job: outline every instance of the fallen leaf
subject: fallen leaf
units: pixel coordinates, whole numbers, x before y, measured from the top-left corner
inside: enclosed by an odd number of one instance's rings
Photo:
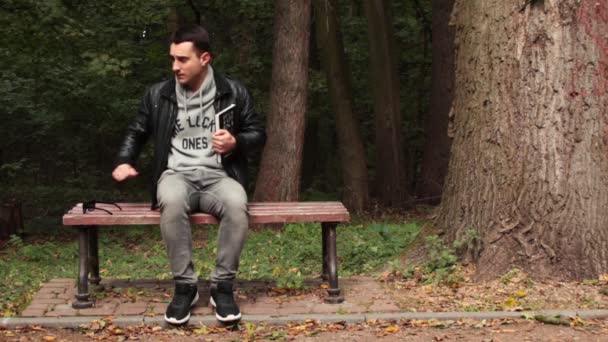
[[[209,331],[206,326],[205,328],[204,326],[200,328],[198,328],[193,330],[193,333],[197,335],[204,335],[209,334]]]
[[[44,336],[43,339],[45,341],[55,341],[56,339],[56,337],[55,336],[47,335],[48,336]]]
[[[514,292],[514,295],[520,298],[527,296],[527,291],[523,289],[519,289]]]
[[[577,316],[569,318],[571,319],[571,325],[573,326],[584,325],[585,323],[585,321],[581,318],[578,316]]]
[[[529,320],[535,319],[534,318],[535,314],[531,312],[524,312],[522,315],[523,318]]]
[[[399,329],[400,328],[396,325],[391,325],[385,329],[386,332],[391,333],[397,332]]]
[[[508,298],[503,301],[503,306],[508,307],[512,307],[516,306],[517,302],[517,299],[512,296],[509,296]]]

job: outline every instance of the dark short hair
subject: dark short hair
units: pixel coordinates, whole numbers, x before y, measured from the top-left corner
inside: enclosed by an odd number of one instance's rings
[[[196,25],[186,25],[180,27],[172,34],[171,39],[171,43],[178,44],[184,42],[192,42],[194,46],[201,52],[209,52],[210,50],[209,34],[205,29],[200,26]]]

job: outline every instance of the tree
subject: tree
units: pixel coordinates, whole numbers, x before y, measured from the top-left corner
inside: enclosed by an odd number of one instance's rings
[[[306,107],[311,6],[310,0],[276,0],[275,5],[275,13],[273,59],[270,101],[270,106],[267,118],[267,141],[262,156],[254,198],[259,201],[295,201],[299,198],[305,115]]]
[[[453,26],[449,25],[454,0],[432,0],[432,82],[430,108],[425,124],[425,140],[421,164],[421,170],[416,186],[416,193],[418,197],[431,204],[439,203],[448,166],[450,142],[448,136],[448,118],[454,92],[454,38],[455,34]]]
[[[368,86],[373,89],[375,125],[376,157],[376,174],[375,181],[381,204],[389,206],[400,206],[405,204],[409,197],[406,184],[407,175],[405,174],[404,159],[402,149],[401,118],[399,92],[399,80],[392,24],[389,8],[386,0],[363,0],[364,10],[368,23],[368,33],[370,64],[370,70],[372,77],[372,83]]]
[[[456,84],[454,106],[454,137],[444,196],[438,221],[452,241],[474,236],[465,247],[467,257],[476,262],[478,277],[489,278],[517,266],[539,277],[558,276],[563,279],[593,277],[608,271],[608,216],[606,212],[608,200],[608,39],[605,34],[608,30],[608,6],[607,2],[568,0],[558,1],[480,1],[456,0]]]
[[[335,123],[338,136],[338,148],[341,164],[343,187],[343,199],[345,206],[354,212],[359,212],[365,209],[369,205],[368,180],[367,169],[364,148],[356,117],[353,113],[352,94],[351,86],[349,77],[350,73],[342,42],[342,37],[338,22],[339,8],[336,0],[315,0],[314,4],[316,16],[315,21],[318,41],[323,53],[323,65],[328,83],[332,110],[335,114]]]

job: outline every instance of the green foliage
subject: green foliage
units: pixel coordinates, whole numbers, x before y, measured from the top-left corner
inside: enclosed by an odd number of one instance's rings
[[[473,229],[474,228],[469,228],[461,238],[455,241],[454,241],[453,245],[454,249],[458,250],[463,249],[469,249],[474,248],[474,247],[480,240],[480,236],[477,230]]]
[[[342,270],[342,274],[352,274],[369,272],[383,265],[388,261],[400,254],[407,245],[412,242],[420,229],[419,225],[412,223],[403,225],[379,223],[374,223],[364,226],[355,226],[339,231],[341,238],[338,244],[338,250],[340,254],[340,263]]]
[[[253,234],[249,237],[241,258],[240,276],[246,278],[275,278],[279,287],[301,287],[303,279],[321,273],[321,228],[316,224],[290,224],[280,231],[268,230]],[[338,226],[338,250],[340,275],[358,274],[369,272],[379,267],[392,258],[399,254],[404,247],[411,242],[419,230],[419,226],[414,223],[403,225],[374,223],[366,226]],[[210,272],[212,265],[208,265],[205,271]]]
[[[459,268],[457,264],[458,258],[455,254],[454,249],[447,246],[443,240],[436,235],[426,236],[426,246],[429,259],[423,266],[423,274],[422,279],[424,283],[429,283],[454,285],[463,280],[463,278],[459,271]],[[455,245],[461,244],[457,240],[454,244]]]
[[[455,253],[455,246],[461,246],[465,243],[461,240],[455,241],[452,247],[448,246],[441,238],[436,235],[430,235],[425,237],[425,245],[427,256],[425,262],[419,265],[411,265],[404,267],[401,262],[395,261],[389,263],[389,270],[391,274],[399,275],[405,278],[413,278],[425,284],[442,284],[450,286],[454,286],[463,281],[464,278],[461,272],[461,268],[458,262],[458,258]]]
[[[455,265],[458,259],[454,253],[452,249],[445,245],[444,241],[436,235],[430,235],[432,236],[427,236],[425,240],[429,258],[429,261],[425,264],[427,272],[431,272],[439,270],[443,270]]]
[[[41,1],[27,0],[4,0],[0,10],[0,24],[3,28],[0,44],[0,114],[2,120],[0,150],[0,201],[14,197],[28,206],[54,213],[47,205],[70,205],[61,194],[68,188],[93,189],[102,192],[120,194],[115,200],[146,194],[145,178],[149,153],[144,152],[138,167],[143,177],[132,186],[116,187],[109,177],[117,148],[127,124],[135,112],[141,96],[148,85],[171,76],[167,53],[166,38],[174,14],[180,22],[193,22],[194,14],[188,2],[173,0],[111,0],[100,2],[64,0]],[[209,29],[212,40],[213,66],[241,80],[249,87],[261,114],[267,111],[272,67],[273,0],[218,1],[197,1],[192,2],[200,11],[202,24]],[[418,151],[409,155],[418,156],[422,141],[422,119],[428,108],[429,68],[430,57],[424,17],[430,14],[430,0],[411,3],[391,2],[400,73],[403,132],[408,147]],[[311,53],[306,137],[302,188],[306,199],[338,199],[342,190],[334,116],[330,108],[325,76],[321,69],[319,52],[313,42]],[[354,111],[359,119],[373,182],[375,156],[372,90],[368,66],[367,23],[360,4],[355,2],[340,3],[340,22],[353,85]],[[57,187],[56,199],[42,203],[28,187]],[[25,191],[4,191],[8,184]],[[254,177],[256,164],[251,168]]]

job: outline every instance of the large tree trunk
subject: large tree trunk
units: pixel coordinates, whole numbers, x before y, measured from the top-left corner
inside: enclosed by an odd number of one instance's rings
[[[563,279],[591,277],[608,271],[608,129],[608,37],[608,3],[604,1],[586,1],[572,0],[552,1],[456,0],[456,84],[454,108],[454,136],[452,152],[440,216],[438,221],[452,239],[460,239],[470,228],[478,231],[480,240],[470,254],[477,263],[479,278],[493,277],[515,266],[520,267],[539,277],[559,276]]]
[[[445,177],[447,173],[449,158],[450,141],[448,137],[448,118],[454,94],[454,27],[449,25],[454,0],[432,0],[432,81],[430,110],[425,123],[425,141],[422,158],[420,175],[416,187],[416,193],[418,198],[429,204],[436,204],[440,202]]]
[[[399,81],[393,30],[389,7],[386,0],[363,0],[364,10],[368,23],[368,33],[371,77],[374,100],[376,154],[376,173],[375,182],[381,204],[388,206],[403,206],[409,198],[406,184],[406,173],[402,145],[402,134],[399,91]]]
[[[310,0],[275,0],[273,63],[271,84],[270,107],[267,118],[267,142],[262,157],[254,198],[259,201],[297,201],[299,197],[303,144],[305,128],[305,120],[308,74],[308,59],[310,28],[311,6]]]
[[[337,0],[315,0],[316,26],[319,45],[323,52],[323,65],[328,83],[332,110],[335,114],[335,122],[338,135],[338,145],[341,163],[343,186],[343,200],[346,207],[353,212],[360,212],[367,208],[369,200],[367,169],[364,149],[357,119],[353,113],[352,94],[352,89],[349,76],[350,72],[342,43],[342,38],[338,22],[339,9]]]

